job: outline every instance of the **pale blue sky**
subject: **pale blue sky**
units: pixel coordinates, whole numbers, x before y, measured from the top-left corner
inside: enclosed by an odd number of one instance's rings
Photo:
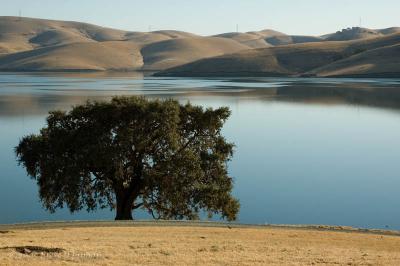
[[[153,0],[0,0],[0,16],[17,15],[22,9],[22,16],[52,19],[82,21],[104,26],[134,31],[147,31],[151,25],[152,30],[169,29],[181,30],[206,35],[235,31],[238,23],[240,31],[249,31],[270,28],[290,34],[303,34],[318,35],[332,32],[349,26],[358,26],[360,17],[362,18],[362,26],[372,28],[383,28],[393,26],[400,26],[400,0],[290,0]]]

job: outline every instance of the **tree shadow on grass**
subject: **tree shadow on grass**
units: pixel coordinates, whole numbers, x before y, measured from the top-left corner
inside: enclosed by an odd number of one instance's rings
[[[13,249],[17,252],[23,254],[27,255],[44,254],[48,254],[61,253],[65,251],[64,249],[60,248],[50,248],[38,246],[16,246],[12,247],[6,247],[0,248],[0,250]]]

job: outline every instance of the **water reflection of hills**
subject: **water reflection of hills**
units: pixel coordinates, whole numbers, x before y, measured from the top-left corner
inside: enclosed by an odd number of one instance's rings
[[[43,93],[8,94],[0,96],[0,117],[9,116],[16,116],[45,115],[49,110],[56,109],[68,109],[70,106],[83,103],[88,99],[97,100],[105,100],[109,99],[114,95],[146,95],[150,97],[168,98],[172,97],[183,100],[202,98],[218,99],[223,106],[225,103],[243,101],[282,101],[294,103],[327,105],[342,104],[347,104],[378,107],[385,108],[400,109],[400,84],[392,83],[323,83],[310,83],[300,82],[298,83],[289,83],[283,86],[264,88],[259,87],[255,88],[243,86],[221,86],[217,87],[158,90],[144,87],[139,90],[104,91],[93,91],[88,94],[84,92],[77,90],[63,94],[58,91],[47,91]]]
[[[291,86],[279,88],[277,91],[277,95],[280,99],[289,101],[290,100],[298,102],[301,101],[311,103],[335,103],[354,104],[358,105],[379,107],[400,109],[400,85],[395,85],[389,86],[387,85],[383,86],[367,84],[347,84],[324,86],[314,84],[316,85],[298,86]]]

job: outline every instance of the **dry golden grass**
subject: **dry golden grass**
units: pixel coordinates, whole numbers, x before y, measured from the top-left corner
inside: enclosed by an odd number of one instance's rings
[[[131,42],[111,41],[105,42],[90,42],[74,43],[58,46],[53,46],[2,56],[0,59],[0,70],[9,69],[20,70],[45,71],[80,71],[85,70],[94,71],[117,70],[136,70],[142,67],[143,63],[143,58],[137,45]]]
[[[377,75],[388,76],[392,73],[392,77],[398,77],[397,70],[399,67],[400,44],[383,47],[364,52],[322,67],[322,68],[313,70],[313,72],[320,76],[346,76],[368,75],[372,73]]]
[[[191,62],[199,59],[241,51],[252,47],[232,39],[213,37],[204,37],[182,31],[165,30],[150,32],[131,32],[97,26],[86,23],[0,16],[0,70],[13,71],[105,71],[159,70]]]
[[[342,76],[360,75],[386,77],[399,76],[400,69],[398,61],[399,53],[395,46],[400,42],[400,33],[388,35],[382,37],[363,39],[352,41],[312,42],[291,44],[259,49],[250,49],[231,54],[227,54],[220,56],[205,59],[171,68],[156,74],[162,76],[236,76],[294,76],[303,74],[308,75],[312,74],[325,77],[333,75]],[[332,70],[330,68],[322,73],[317,70],[331,64],[333,65]],[[280,38],[287,38],[291,36],[280,36]],[[365,67],[365,65],[371,65],[372,67]],[[384,70],[380,66],[385,66]]]
[[[168,40],[148,45],[141,50],[145,64],[143,68],[145,70],[161,70],[189,63],[200,59],[212,57],[225,54],[229,54],[244,50],[251,49],[249,47],[231,39],[215,37],[189,37],[187,38],[180,38]]]
[[[14,228],[0,232],[0,265],[167,265],[335,265],[400,265],[400,236],[394,236],[353,232],[323,231],[313,229],[262,227],[258,228],[179,226],[137,226],[77,227],[58,227],[31,230]],[[40,248],[52,248],[54,249],[40,252]]]
[[[0,16],[0,71],[11,71],[75,72],[84,71],[131,71],[135,70],[156,71],[168,70],[158,75],[187,76],[283,76],[301,75],[332,76],[366,76],[399,77],[398,49],[393,48],[376,51],[372,50],[400,44],[400,28],[391,28],[380,30],[354,30],[354,37],[351,30],[343,39],[340,34],[339,39],[348,41],[326,42],[322,37],[302,36],[290,36],[271,30],[242,33],[228,33],[207,37],[179,31],[167,30],[148,32],[132,32],[102,27],[86,23]],[[334,33],[330,38],[337,40]]]

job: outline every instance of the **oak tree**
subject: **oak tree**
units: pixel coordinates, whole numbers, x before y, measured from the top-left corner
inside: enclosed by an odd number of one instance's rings
[[[47,118],[47,124],[39,133],[24,137],[16,148],[17,159],[31,177],[37,181],[40,198],[45,208],[53,212],[66,206],[72,213],[85,208],[89,211],[109,207],[116,210],[116,220],[130,220],[134,209],[142,208],[158,219],[197,219],[201,213],[220,214],[222,218],[230,220],[236,219],[239,208],[238,200],[231,196],[233,181],[227,172],[227,162],[231,159],[234,146],[222,136],[221,129],[230,115],[229,108],[207,109],[188,103],[184,105],[175,100],[150,100],[143,97],[116,97],[108,102],[89,101],[85,104],[73,107],[69,112],[59,111],[52,111]]]

